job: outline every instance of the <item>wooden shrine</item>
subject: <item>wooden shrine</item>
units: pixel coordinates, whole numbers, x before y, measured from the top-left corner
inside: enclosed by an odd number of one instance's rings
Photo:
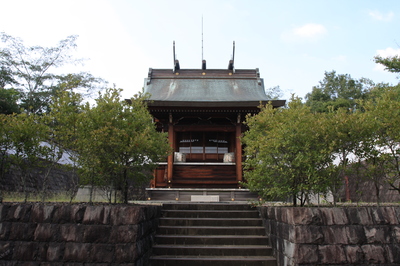
[[[240,138],[246,127],[243,123],[247,114],[258,114],[260,104],[265,104],[270,101],[265,94],[264,84],[258,69],[235,69],[233,58],[226,69],[206,69],[206,60],[202,60],[202,67],[198,69],[181,69],[179,62],[174,56],[174,69],[149,69],[148,76],[145,80],[144,92],[150,94],[148,105],[149,110],[153,117],[159,131],[168,132],[168,137],[170,144],[174,151],[165,162],[160,162],[155,172],[151,187],[156,188],[240,188],[243,177],[242,163],[244,159],[242,153],[242,146]],[[279,107],[285,104],[285,100],[272,100],[273,107]]]

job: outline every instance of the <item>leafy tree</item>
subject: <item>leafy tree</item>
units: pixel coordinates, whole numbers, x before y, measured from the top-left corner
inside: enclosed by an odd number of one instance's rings
[[[272,87],[267,90],[266,89],[266,94],[269,99],[272,100],[276,100],[280,99],[283,95],[283,93],[279,85],[278,86]]]
[[[47,115],[48,122],[54,136],[53,141],[56,144],[57,148],[69,157],[71,161],[70,168],[72,175],[70,181],[70,187],[67,191],[70,197],[70,201],[72,201],[76,190],[78,189],[79,185],[77,174],[78,167],[76,163],[78,154],[77,141],[78,134],[77,136],[78,123],[80,123],[80,117],[82,113],[82,103],[83,99],[81,95],[72,91],[64,90],[58,94],[53,99],[51,107],[51,111]]]
[[[329,112],[329,108],[331,107],[335,110],[340,108],[357,109],[357,105],[356,100],[365,98],[368,90],[375,85],[371,80],[363,78],[356,80],[352,78],[349,74],[338,74],[334,71],[329,72],[325,72],[325,76],[318,86],[314,86],[311,93],[306,94],[306,105],[310,107],[313,112]]]
[[[7,89],[5,88],[0,88],[0,113],[2,114],[6,114],[19,113],[20,111],[19,104],[18,106],[18,101],[20,97],[20,92],[12,88]]]
[[[30,169],[35,168],[39,165],[39,161],[43,154],[43,147],[41,144],[44,139],[46,139],[46,126],[38,120],[37,115],[23,113],[10,116],[10,122],[8,123],[8,127],[11,132],[11,140],[13,149],[13,153],[10,154],[11,163],[20,171],[20,182],[22,191],[25,195],[25,203],[27,200],[29,191],[27,189],[27,183],[32,176]]]
[[[9,162],[8,158],[8,154],[12,148],[12,141],[11,137],[12,133],[11,127],[12,123],[12,116],[1,114],[0,115],[0,185],[4,179],[6,171],[8,170],[10,165]],[[0,189],[0,202],[2,202],[3,198],[2,192]]]
[[[384,65],[386,70],[393,73],[400,73],[400,56],[386,57],[386,58],[379,56],[375,56],[374,58],[376,63],[378,63]]]
[[[145,96],[140,94],[132,98],[130,104],[120,98],[121,90],[115,89],[109,89],[96,100],[96,105],[91,108],[87,105],[84,109],[77,139],[79,156],[77,160],[83,171],[83,177],[86,176],[90,183],[102,186],[108,186],[122,191],[123,202],[127,203],[128,197],[129,183],[132,182],[137,185],[149,180],[157,162],[167,155],[170,149],[165,134],[156,131],[150,115],[144,102]]]
[[[22,40],[3,33],[0,33],[1,39],[7,47],[0,49],[0,66],[7,71],[6,77],[11,78],[20,86],[23,93],[21,99],[21,106],[30,113],[41,114],[48,111],[51,98],[67,83],[73,83],[72,87],[76,89],[78,84],[80,88],[89,89],[93,89],[95,84],[102,81],[97,79],[86,73],[64,75],[60,76],[50,72],[54,69],[62,66],[68,64],[76,63],[80,61],[73,58],[70,52],[75,49],[77,36],[69,36],[65,39],[60,41],[58,45],[53,47],[32,46],[28,47],[23,44]],[[7,79],[8,83],[12,82]]]
[[[373,145],[374,149],[370,152],[374,155],[369,157],[378,158],[384,161],[384,173],[382,173],[381,178],[385,178],[389,185],[400,193],[400,101],[398,100],[400,96],[400,91],[397,86],[387,88],[386,91],[382,92],[379,97],[364,102],[363,105],[370,121],[374,122],[374,141]]]
[[[327,142],[325,128],[326,121],[323,114],[310,112],[310,108],[301,103],[300,98],[293,98],[286,109],[275,109],[270,105],[265,106],[258,115],[246,118],[249,129],[242,138],[245,145],[245,154],[247,158],[245,162],[245,177],[247,181],[247,185],[250,189],[258,192],[264,199],[291,198],[295,206],[299,200],[300,205],[304,205],[308,199],[309,193],[326,193],[329,186],[330,168],[333,158],[333,152]]]
[[[326,116],[327,120],[326,127],[327,140],[336,158],[337,165],[333,175],[330,179],[330,185],[329,187],[335,199],[335,203],[337,201],[338,193],[343,184],[343,178],[347,175],[349,175],[352,170],[356,171],[355,164],[357,162],[364,159],[366,154],[371,148],[371,141],[373,129],[372,125],[369,122],[366,114],[359,110],[351,112],[345,108],[341,108],[335,111],[331,109],[331,112],[327,113]]]

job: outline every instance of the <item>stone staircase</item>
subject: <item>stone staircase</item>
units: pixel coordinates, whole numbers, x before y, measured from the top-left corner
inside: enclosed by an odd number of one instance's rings
[[[215,265],[222,266],[226,265],[233,266],[254,266],[258,265],[269,266],[277,266],[276,260],[272,255],[272,251],[257,209],[248,204],[220,203],[177,203],[177,204],[163,204],[163,215],[159,222],[159,227],[155,239],[155,243],[150,261],[150,266],[167,265],[181,266],[180,265],[190,266],[205,265],[210,266]]]

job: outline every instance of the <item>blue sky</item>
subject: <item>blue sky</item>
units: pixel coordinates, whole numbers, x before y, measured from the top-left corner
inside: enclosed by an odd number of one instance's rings
[[[373,57],[378,54],[385,56],[400,54],[400,1],[396,0],[278,0],[247,0],[217,0],[187,1],[165,0],[140,1],[136,0],[25,0],[0,0],[2,12],[0,19],[0,30],[15,37],[21,37],[27,45],[52,46],[69,35],[79,34],[76,56],[90,59],[82,66],[71,66],[61,71],[88,71],[124,89],[123,96],[127,98],[141,90],[149,68],[173,68],[172,42],[176,41],[176,53],[182,68],[200,68],[202,56],[202,17],[203,21],[203,50],[208,68],[226,68],[232,55],[232,41],[236,42],[235,69],[250,69],[259,68],[266,87],[280,86],[285,93],[283,98],[288,99],[292,93],[302,97],[323,79],[325,71],[335,70],[339,74],[349,74],[354,78],[369,78],[376,82],[398,83],[397,75],[386,72],[373,62]]]

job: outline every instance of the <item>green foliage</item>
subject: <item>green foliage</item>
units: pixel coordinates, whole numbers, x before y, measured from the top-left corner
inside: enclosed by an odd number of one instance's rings
[[[10,132],[10,138],[12,145],[13,152],[9,156],[13,165],[17,167],[20,172],[20,182],[22,191],[25,193],[25,202],[28,196],[27,183],[30,176],[30,169],[38,167],[40,160],[39,160],[46,152],[41,144],[46,138],[46,127],[36,115],[23,113],[8,116],[9,120],[7,127],[7,131]]]
[[[144,102],[145,96],[138,95],[131,99],[131,105],[121,99],[120,90],[116,89],[108,89],[104,94],[100,94],[94,107],[85,106],[79,120],[77,141],[78,163],[82,168],[82,175],[89,184],[105,187],[109,189],[121,189],[124,203],[128,201],[129,182],[139,185],[151,178],[152,172],[156,166],[156,162],[160,161],[162,157],[166,157],[169,150],[169,146],[165,134],[156,132],[152,119]]]
[[[304,205],[310,193],[324,193],[328,191],[329,181],[326,177],[330,175],[330,166],[333,159],[331,148],[326,140],[326,120],[323,114],[314,113],[297,98],[293,98],[286,109],[275,109],[270,105],[265,106],[258,115],[246,118],[250,130],[244,134],[243,141],[245,145],[245,154],[247,158],[245,164],[245,177],[251,190],[257,191],[266,199],[280,199],[291,198],[296,206],[298,198],[300,205]]]
[[[12,88],[8,89],[2,88],[0,86],[0,113],[3,114],[7,114],[18,113],[20,112],[18,103],[17,102],[20,97],[20,92]]]
[[[363,78],[356,80],[352,78],[349,74],[338,74],[334,71],[329,72],[325,72],[325,76],[318,86],[314,86],[311,93],[306,94],[306,105],[310,107],[313,112],[329,112],[330,107],[336,110],[340,108],[355,109],[359,108],[357,105],[357,99],[365,99],[367,91],[375,85],[371,80]]]
[[[385,58],[380,56],[377,56],[373,59],[375,59],[375,62],[381,64],[385,66],[385,70],[386,70],[393,73],[399,73],[400,71],[400,57],[398,56],[389,57]]]
[[[3,33],[0,33],[0,38],[6,46],[0,50],[0,66],[3,71],[0,80],[2,83],[16,86],[21,92],[20,99],[22,108],[31,113],[42,114],[49,111],[49,107],[52,96],[56,95],[60,90],[67,89],[75,89],[79,88],[92,90],[96,88],[95,84],[101,82],[101,80],[93,77],[89,74],[85,73],[62,75],[57,75],[50,72],[54,69],[62,66],[66,64],[72,64],[80,61],[73,58],[70,52],[75,49],[77,36],[69,36],[65,39],[60,41],[58,45],[54,47],[30,46],[25,46],[22,40]]]
[[[364,107],[368,116],[369,121],[373,124],[374,131],[373,146],[376,148],[372,150],[374,156],[370,156],[370,160],[378,157],[384,161],[384,166],[380,168],[383,172],[380,176],[384,176],[391,187],[400,193],[400,101],[398,100],[400,97],[400,91],[398,86],[393,87],[389,87],[385,90],[381,92],[380,97],[363,102]]]

